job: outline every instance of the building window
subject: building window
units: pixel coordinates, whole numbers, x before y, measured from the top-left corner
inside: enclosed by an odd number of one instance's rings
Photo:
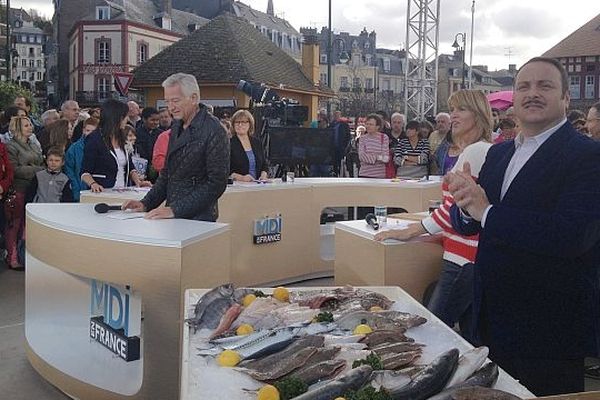
[[[21,62],[21,66],[23,67],[27,67],[27,61],[26,59],[22,59]]]
[[[320,73],[320,84],[325,85],[328,83],[327,80],[327,74],[325,73]]]
[[[34,57],[35,55],[35,49],[33,47],[29,47],[29,57]]]
[[[110,40],[102,39],[96,39],[96,63],[100,64],[105,63],[110,63]]]
[[[96,90],[99,94],[98,98],[106,98],[108,97],[110,92],[111,92],[111,80],[110,76],[106,76],[102,75],[104,76],[97,76],[96,81]]]
[[[586,70],[586,72],[591,72],[595,71],[595,65],[593,64],[588,64]]]
[[[373,79],[371,78],[366,78],[365,83],[365,88],[368,89],[368,90],[373,89]]]
[[[21,35],[21,42],[26,43],[27,41],[27,36],[25,35]]]
[[[21,79],[22,81],[26,81],[27,79],[27,73],[26,71],[22,71],[21,74]]]
[[[340,79],[340,87],[343,88],[347,88],[349,87],[349,83],[348,78],[347,76],[342,76]]]
[[[321,54],[320,57],[320,63],[322,64],[326,64],[328,63],[327,58],[327,54]]]
[[[37,80],[40,81],[42,80],[42,74],[41,72],[37,72]]]
[[[572,99],[580,99],[581,95],[580,81],[580,77],[578,76],[571,76],[569,77],[570,83],[569,87],[570,91],[570,94]]]
[[[110,18],[110,7],[106,6],[100,6],[96,7],[96,19],[99,20],[109,20]]]
[[[149,47],[148,43],[140,41],[138,42],[137,43],[137,64],[139,65],[145,62],[149,58],[148,53],[149,55]]]
[[[388,79],[384,79],[383,82],[383,90],[391,90],[391,81]]]
[[[353,88],[356,89],[361,87],[361,79],[359,78],[353,78]]]
[[[30,68],[34,68],[35,66],[35,60],[29,60],[29,66]]]
[[[36,65],[37,63],[37,68],[41,68],[42,66],[42,62],[41,60],[37,60]]]
[[[391,63],[389,58],[384,58],[383,61],[383,69],[385,72],[389,72],[391,69]]]
[[[38,43],[42,43],[42,37],[38,35],[37,37],[36,35],[36,42]]]
[[[577,64],[576,66],[575,64],[575,72],[581,72],[581,64]]]
[[[42,56],[42,48],[40,47],[39,46],[36,50],[36,55],[38,56]]]
[[[278,32],[275,30],[274,29],[271,33],[271,38],[272,42],[277,43],[277,36]]]
[[[585,98],[588,99],[594,99],[595,97],[595,76],[591,75],[587,75],[585,79]]]
[[[597,61],[594,59],[597,57],[591,56],[587,56],[585,59],[586,62],[593,62]]]
[[[35,37],[34,35],[30,35],[28,38],[29,43],[34,43],[35,41]]]
[[[367,66],[371,66],[372,60],[372,56],[371,54],[367,54],[366,56],[365,54],[365,62]]]

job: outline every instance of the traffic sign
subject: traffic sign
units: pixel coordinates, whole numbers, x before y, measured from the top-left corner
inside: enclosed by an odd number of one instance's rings
[[[122,96],[126,96],[128,92],[131,83],[133,79],[133,74],[128,72],[114,72],[113,74],[115,87]]]

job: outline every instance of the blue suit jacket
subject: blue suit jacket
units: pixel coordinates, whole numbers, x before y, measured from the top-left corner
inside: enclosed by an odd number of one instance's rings
[[[476,266],[474,311],[476,316],[486,318],[489,335],[486,341],[492,350],[511,356],[564,359],[580,358],[593,349],[596,327],[599,319],[598,270],[600,263],[600,143],[594,142],[575,131],[567,122],[547,140],[526,163],[515,178],[501,201],[500,194],[505,172],[515,149],[513,141],[495,145],[489,151],[479,176],[479,183],[484,189],[492,206],[483,230],[477,222],[464,223],[455,205],[452,210],[452,225],[461,233],[469,235],[481,230]]]

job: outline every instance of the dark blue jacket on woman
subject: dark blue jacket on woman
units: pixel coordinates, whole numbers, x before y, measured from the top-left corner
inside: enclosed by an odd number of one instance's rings
[[[102,137],[101,130],[97,129],[89,135],[86,139],[84,147],[83,163],[81,173],[83,174],[88,173],[93,177],[96,182],[105,188],[110,188],[114,187],[117,179],[118,165],[115,151],[107,146]],[[124,182],[129,182],[129,173],[135,169],[130,154],[128,156],[128,165],[125,170]]]

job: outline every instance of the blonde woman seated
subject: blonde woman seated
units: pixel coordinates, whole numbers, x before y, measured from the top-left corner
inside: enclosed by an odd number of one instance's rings
[[[252,182],[256,180],[268,180],[268,163],[266,159],[261,141],[254,137],[254,119],[251,113],[246,110],[239,110],[231,117],[231,123],[233,127],[233,134],[230,140],[230,176],[235,181],[248,182]]]

